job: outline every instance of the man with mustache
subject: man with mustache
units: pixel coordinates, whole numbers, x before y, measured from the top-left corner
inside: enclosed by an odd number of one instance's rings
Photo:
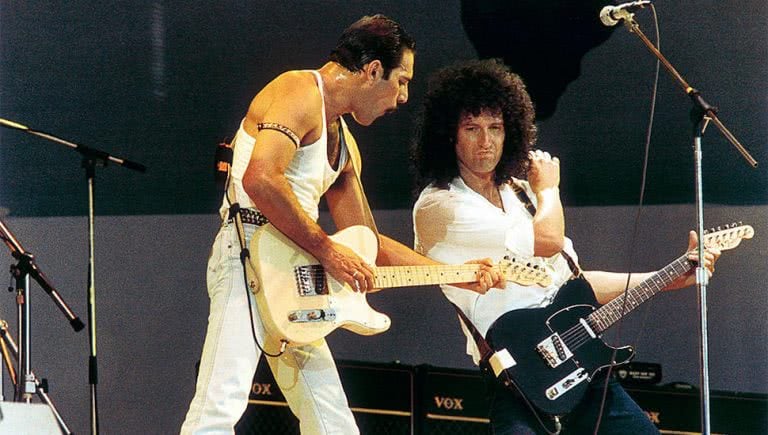
[[[234,154],[227,192],[220,210],[223,223],[214,243],[208,266],[208,291],[211,302],[208,326],[195,394],[181,430],[182,434],[199,433],[230,433],[246,408],[252,379],[265,342],[270,340],[253,306],[253,296],[245,284],[240,256],[241,250],[233,214],[237,209],[244,225],[246,242],[258,227],[268,222],[318,260],[333,278],[363,292],[373,290],[374,269],[350,249],[333,241],[317,224],[319,199],[324,196],[338,230],[370,222],[370,212],[356,174],[360,167],[359,154],[342,116],[347,114],[364,127],[408,101],[408,85],[413,76],[415,47],[413,39],[395,22],[381,15],[363,17],[343,32],[327,63],[317,70],[288,71],[275,78],[254,97],[233,141]],[[281,356],[266,358],[275,377],[304,434],[356,434],[358,430],[346,399],[333,358],[324,339],[308,345],[287,348]],[[379,236],[379,251],[376,263],[385,265],[438,264],[388,237]],[[466,286],[483,292],[493,284],[494,276],[490,271],[481,273],[480,282]]]

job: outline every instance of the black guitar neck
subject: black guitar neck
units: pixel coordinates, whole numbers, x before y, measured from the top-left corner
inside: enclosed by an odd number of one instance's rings
[[[650,299],[673,281],[688,272],[695,264],[688,260],[687,255],[683,255],[650,277],[598,309],[588,316],[588,321],[596,333],[600,334],[609,328],[622,317]]]

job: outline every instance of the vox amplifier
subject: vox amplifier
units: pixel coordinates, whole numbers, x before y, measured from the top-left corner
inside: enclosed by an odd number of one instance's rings
[[[412,367],[398,364],[384,364],[338,360],[337,365],[340,377],[351,408],[361,433],[368,435],[406,435],[413,434],[414,423],[413,406],[414,379]],[[289,408],[273,377],[266,361],[261,360],[254,379],[247,409],[236,426],[235,431],[238,435],[253,434],[272,434],[279,435],[300,434],[298,421]]]
[[[416,408],[418,427],[417,433],[434,435],[443,434],[449,435],[458,434],[481,434],[486,435],[490,433],[490,428],[488,416],[489,406],[486,384],[478,370],[447,369],[423,365],[417,367],[417,408]]]
[[[636,401],[662,433],[684,433],[697,434],[701,433],[701,403],[698,389],[689,386],[625,387],[626,391]],[[756,394],[710,391],[710,433],[715,434],[728,434],[749,435],[768,434],[768,395]]]

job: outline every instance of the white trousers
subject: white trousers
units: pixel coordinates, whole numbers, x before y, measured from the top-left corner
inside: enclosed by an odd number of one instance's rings
[[[181,429],[181,434],[234,434],[233,428],[246,409],[253,378],[261,353],[255,344],[251,333],[248,298],[253,306],[256,334],[263,347],[265,335],[251,292],[246,290],[239,256],[240,250],[235,225],[225,223],[217,235],[208,263],[207,282],[210,301],[210,313],[195,394]],[[335,363],[326,342],[323,340],[313,344],[289,349],[279,358],[266,358],[275,378],[293,413],[298,417],[302,434],[358,434],[359,432],[342,388]],[[255,228],[251,225],[245,225],[248,241]]]

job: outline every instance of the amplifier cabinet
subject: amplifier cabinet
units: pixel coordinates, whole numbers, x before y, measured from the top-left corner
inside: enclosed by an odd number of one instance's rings
[[[397,364],[384,364],[338,360],[337,366],[349,403],[362,434],[367,435],[436,435],[447,434],[486,435],[490,433],[488,414],[489,406],[486,383],[478,370],[450,369],[423,365],[415,367]],[[649,386],[645,387],[625,386],[626,390],[663,434],[700,434],[700,403],[698,391],[691,388]],[[235,428],[238,435],[252,434],[299,435],[299,424],[289,409],[265,361],[261,361],[254,377],[248,408]],[[761,394],[736,393],[712,391],[710,395],[711,433],[737,435],[768,434],[768,396]]]
[[[298,419],[291,412],[282,393],[277,384],[263,355],[258,364],[257,370],[254,376],[249,399],[249,403],[239,422],[235,425],[235,433],[239,435],[262,434],[268,435],[289,434],[300,434]]]
[[[624,388],[645,412],[662,433],[675,434],[683,433],[690,434],[701,434],[701,406],[699,390],[689,387],[683,388],[672,386],[626,387]],[[710,391],[710,432],[714,434],[763,435],[768,433],[768,396],[761,394],[737,393],[718,391]]]
[[[337,367],[351,408],[361,433],[367,435],[409,435],[414,433],[413,394],[414,388],[413,367],[396,364],[384,364],[338,360]],[[261,360],[255,375],[247,409],[234,429],[238,435],[254,434],[279,435],[299,434],[299,423],[288,407],[285,399],[275,381],[267,363]]]
[[[486,435],[490,433],[490,426],[488,417],[489,407],[486,384],[478,370],[469,370],[438,368],[426,365],[416,367],[417,379],[417,433],[425,435],[481,434]]]

